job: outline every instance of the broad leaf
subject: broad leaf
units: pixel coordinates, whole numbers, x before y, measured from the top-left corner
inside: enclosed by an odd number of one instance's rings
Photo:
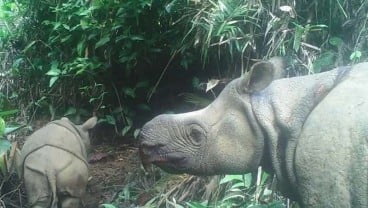
[[[95,44],[95,49],[96,49],[104,45],[108,42],[110,41],[110,37],[108,36],[106,36],[102,38]]]

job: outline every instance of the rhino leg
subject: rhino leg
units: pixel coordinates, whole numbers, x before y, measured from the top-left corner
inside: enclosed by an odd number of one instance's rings
[[[74,160],[71,160],[70,164],[65,168],[59,172],[57,176],[58,192],[62,197],[60,200],[63,207],[81,207],[81,199],[85,194],[86,187],[88,182],[88,167],[84,162],[80,160],[75,158]]]
[[[28,202],[31,208],[36,208],[49,207],[51,203],[52,199],[52,193],[49,192],[49,186],[47,178],[45,177],[43,173],[33,170],[29,168],[25,168],[24,172],[24,176],[28,178],[32,178],[32,180],[28,180],[24,181],[25,187],[28,193],[32,193],[33,194],[28,194]]]
[[[67,197],[69,198],[64,198],[61,202],[61,208],[78,208],[82,207],[82,203],[80,199],[79,198]]]

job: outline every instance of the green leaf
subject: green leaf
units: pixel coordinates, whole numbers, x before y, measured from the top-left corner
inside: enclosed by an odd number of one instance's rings
[[[192,87],[196,89],[200,89],[200,81],[198,77],[193,77],[192,82]]]
[[[52,87],[56,81],[57,81],[59,77],[57,76],[53,76],[55,77],[51,77],[49,83],[49,87]]]
[[[242,181],[243,179],[243,175],[225,175],[225,177],[221,179],[220,184],[222,184],[232,181]]]
[[[72,36],[73,35],[68,35],[64,37],[60,40],[62,43],[63,43],[69,40]]]
[[[69,107],[65,113],[64,112],[64,116],[76,115],[75,114],[77,113],[77,109],[73,107]]]
[[[339,47],[337,46],[341,46],[342,43],[343,45],[343,40],[341,38],[337,37],[332,37],[329,39],[329,43],[334,46]]]
[[[136,36],[131,36],[130,39],[136,41],[142,41],[145,39],[141,36],[135,35]]]
[[[7,153],[11,148],[11,144],[8,140],[4,139],[0,139],[0,173],[1,171],[2,175],[6,175],[8,173],[6,161],[6,157]]]
[[[335,58],[335,54],[331,51],[327,51],[327,52],[321,54],[321,56],[316,59],[313,64],[313,70],[315,73],[319,73],[324,68],[329,68],[334,62]]]
[[[121,132],[122,136],[125,136],[129,131],[132,127],[133,126],[128,125],[126,126],[122,129],[122,134]]]
[[[135,90],[131,88],[126,88],[128,87],[124,88],[123,89],[123,94],[132,98],[135,98],[136,97],[135,92]]]
[[[9,115],[17,113],[19,110],[8,110],[6,111],[0,111],[0,117],[4,117]]]
[[[221,179],[220,184],[222,184],[230,182],[242,182],[242,185],[245,187],[250,187],[252,179],[252,176],[249,172],[248,174],[242,175],[225,175],[225,177]]]
[[[267,205],[255,204],[251,205],[246,208],[267,208]]]
[[[102,204],[98,207],[105,208],[115,208],[117,207],[112,204]]]
[[[58,62],[54,61],[51,63],[51,67],[50,69],[46,74],[50,76],[59,76],[61,73],[60,69],[58,69]]]
[[[11,148],[11,144],[8,140],[4,139],[0,139],[0,153],[3,153],[7,151]]]
[[[108,36],[106,36],[102,38],[95,44],[95,49],[96,49],[104,45],[108,42],[110,41],[110,37]]]
[[[137,105],[137,109],[139,109],[145,111],[151,111],[151,109],[148,105],[144,104],[139,104]]]
[[[187,204],[189,208],[208,208],[208,206],[204,205],[208,203],[206,202],[201,202],[203,203],[197,202],[186,202],[186,204]]]
[[[55,22],[54,25],[53,30],[56,30],[62,25],[61,22]]]
[[[83,41],[78,42],[77,47],[77,52],[79,56],[83,56],[82,55],[84,51],[85,45],[85,40],[81,40]]]
[[[140,129],[135,129],[133,135],[135,139],[137,139],[140,132]]]
[[[84,19],[81,19],[80,22],[80,24],[83,30],[85,30],[89,28],[90,27],[88,22]]]
[[[136,88],[145,88],[149,87],[149,82],[147,79],[146,81],[142,81],[137,83],[136,86]]]
[[[305,29],[305,28],[299,25],[296,25],[295,32],[294,40],[293,44],[293,48],[297,53],[298,51],[299,50],[302,38],[303,33],[304,35]]]
[[[0,117],[0,139],[5,133],[5,123],[4,119]]]
[[[261,181],[261,185],[264,185],[266,181],[268,178],[269,177],[271,176],[267,173],[263,171],[262,172]]]
[[[114,114],[124,113],[123,112],[123,108],[122,107],[118,107],[116,108],[111,112]]]
[[[20,129],[24,128],[25,127],[27,126],[25,125],[22,126],[8,127],[5,128],[5,133],[4,131],[5,135],[6,135],[19,130]]]
[[[112,125],[116,125],[116,121],[114,117],[110,115],[106,115],[105,118],[106,116],[106,121],[107,123]]]
[[[75,74],[75,75],[79,75],[84,73],[86,71],[85,68],[81,68],[83,69],[79,69]]]
[[[80,9],[76,14],[79,16],[88,16],[86,15],[90,14],[90,10],[88,9],[80,8]]]
[[[284,203],[281,201],[276,201],[272,203],[267,205],[267,208],[285,208],[286,207]]]
[[[66,24],[62,24],[62,25],[66,30],[70,30],[70,26]]]
[[[126,121],[128,126],[132,126],[133,124],[133,122],[131,118],[127,117],[125,117]]]
[[[33,41],[27,45],[23,50],[23,52],[25,52],[30,48],[37,42],[35,41]]]
[[[354,51],[350,56],[350,60],[355,61],[359,60],[360,59],[362,55],[361,51]]]

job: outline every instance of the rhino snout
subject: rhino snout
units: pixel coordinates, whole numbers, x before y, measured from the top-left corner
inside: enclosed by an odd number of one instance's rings
[[[154,144],[150,142],[146,142],[142,141],[139,147],[139,152],[140,158],[145,169],[145,170],[149,171],[149,167],[153,164],[156,165],[169,172],[173,172],[174,169],[179,170],[180,166],[184,166],[186,164],[187,158],[182,154],[178,152],[174,151],[170,151],[167,145],[160,143]]]
[[[156,144],[155,144],[148,142],[141,142],[140,146],[139,147],[140,158],[141,158],[143,164],[147,164],[152,163],[156,161],[163,161],[164,159],[165,152],[161,149],[166,146],[165,145],[160,143]]]

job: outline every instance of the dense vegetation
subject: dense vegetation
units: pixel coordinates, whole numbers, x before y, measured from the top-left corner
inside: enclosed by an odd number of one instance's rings
[[[127,0],[123,1],[111,0],[54,0],[36,1],[14,0],[0,0],[0,112],[14,109],[18,110],[15,121],[25,123],[41,117],[52,119],[66,115],[78,121],[95,113],[104,121],[114,127],[116,135],[134,135],[142,124],[154,115],[167,111],[181,111],[205,105],[218,91],[216,87],[209,93],[205,93],[205,84],[209,79],[208,89],[242,74],[257,60],[277,55],[286,57],[289,63],[289,76],[320,72],[338,66],[367,60],[368,54],[367,40],[368,2],[364,0],[331,0],[327,1],[311,0],[284,1],[276,0]],[[239,197],[236,186],[234,196],[242,206],[258,203],[258,198]],[[192,202],[191,207],[206,207]],[[246,189],[250,186],[243,183],[242,188]],[[185,100],[192,105],[183,105]]]

